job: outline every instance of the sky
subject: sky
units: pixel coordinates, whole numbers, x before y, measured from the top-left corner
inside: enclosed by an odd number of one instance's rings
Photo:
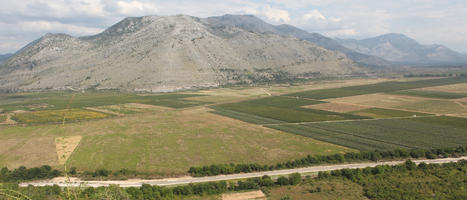
[[[80,36],[97,34],[126,17],[150,15],[170,15],[183,14],[201,17],[217,16],[227,14],[253,14],[272,24],[290,24],[311,32],[316,32],[331,37],[362,39],[388,33],[402,33],[424,44],[442,44],[462,53],[467,53],[467,0],[461,0],[345,0],[209,0],[73,0],[0,0],[0,54],[15,52],[30,42],[48,33],[65,33],[75,36]]]

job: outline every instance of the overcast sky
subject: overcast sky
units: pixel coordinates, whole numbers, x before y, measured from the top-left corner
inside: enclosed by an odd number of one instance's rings
[[[47,33],[66,33],[76,36],[96,34],[113,24],[129,16],[186,14],[201,17],[214,16],[228,14],[254,14],[270,23],[277,24],[287,23],[312,32],[317,32],[330,37],[353,38],[364,38],[392,32],[405,34],[424,44],[430,44],[434,43],[443,44],[462,53],[467,53],[467,0],[389,0],[385,1],[373,0],[260,0],[256,1],[240,0],[171,0],[167,1],[153,0],[0,0],[0,54],[16,51],[28,43]]]

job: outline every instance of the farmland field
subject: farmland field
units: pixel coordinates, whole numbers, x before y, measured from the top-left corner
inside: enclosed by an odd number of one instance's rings
[[[64,109],[68,107],[73,108],[93,107],[129,103],[140,103],[170,107],[175,108],[181,108],[207,104],[204,102],[184,99],[186,98],[199,96],[201,95],[189,94],[170,94],[148,95],[143,96],[129,93],[107,92],[95,92],[77,93],[65,92],[61,93],[57,92],[51,93],[27,93],[29,94],[0,95],[0,109],[4,112],[19,110],[26,110],[30,111],[37,110],[49,110]]]
[[[80,109],[72,109],[68,110],[66,109],[64,110],[48,110],[29,112],[18,113],[14,114],[11,118],[15,121],[21,123],[33,124],[44,123],[53,123],[62,122],[64,119],[66,122],[73,121],[78,121],[96,119],[100,119],[110,117],[111,115],[103,113],[91,111]]]
[[[427,117],[425,118],[401,119],[392,119],[370,120],[347,122],[319,123],[299,124],[269,125],[269,127],[288,132],[290,132],[320,140],[356,149],[365,150],[383,149],[386,150],[398,148],[434,148],[455,147],[467,144],[467,128],[462,124],[467,124],[467,118],[461,118]],[[441,121],[438,123],[432,123],[432,121]]]
[[[431,98],[450,99],[457,99],[467,97],[467,93],[463,93],[445,92],[437,91],[419,90],[402,90],[404,91],[400,91],[392,92],[392,94],[405,95],[411,96],[415,96]]]
[[[46,164],[61,169],[64,163],[69,167],[77,167],[78,171],[91,171],[102,168],[114,170],[125,168],[154,177],[186,175],[188,167],[214,164],[245,163],[274,164],[299,158],[308,155],[326,155],[363,150],[385,150],[401,148],[431,148],[452,147],[466,144],[466,118],[426,115],[435,109],[454,111],[457,117],[465,113],[461,99],[437,99],[382,93],[378,90],[388,85],[394,90],[404,84],[414,87],[459,82],[459,79],[425,80],[414,83],[385,83],[376,79],[360,81],[371,85],[363,85],[354,80],[326,81],[294,86],[246,87],[224,88],[153,95],[94,91],[82,93],[61,92],[6,94],[0,95],[1,116],[9,115],[17,124],[0,125],[0,166],[17,167],[22,165],[32,167]],[[365,95],[349,96],[345,93],[340,94],[347,97],[317,100],[287,94],[287,92],[319,93],[325,95],[326,91],[339,91],[343,88],[332,89],[331,86],[355,89],[350,92],[365,91]],[[65,126],[61,123],[65,113]],[[393,119],[401,116],[407,119]]]
[[[460,83],[458,84],[454,84],[441,86],[429,87],[425,88],[421,88],[418,90],[435,91],[445,92],[456,93],[467,93],[467,83]]]
[[[82,136],[80,143],[68,160],[68,167],[73,166],[81,170],[94,170],[100,168],[115,170],[125,168],[143,173],[149,173],[154,176],[184,175],[190,166],[206,165],[218,163],[249,163],[254,162],[266,164],[272,164],[302,157],[311,154],[324,155],[342,152],[355,151],[350,149],[309,138],[305,139],[296,135],[282,132],[212,114],[205,108],[196,108],[183,110],[160,108],[155,108],[150,112],[130,115],[99,120],[65,124],[64,126],[50,125],[24,126],[0,126],[0,165],[7,166],[11,168],[23,165],[30,167],[45,164],[59,167],[55,144],[55,138],[60,137]]]
[[[392,92],[401,90],[405,90],[419,88],[436,86],[467,82],[467,77],[456,77],[454,78],[433,79],[403,82],[385,82],[373,84],[358,86],[354,86],[338,88],[318,90],[313,90],[295,93],[287,94],[287,96],[302,97],[302,98],[319,99],[317,100],[325,99],[342,97],[362,95],[367,94],[387,92]]]
[[[467,113],[467,109],[465,108],[453,101],[441,100],[427,100],[421,102],[402,105],[401,106],[393,107],[396,108],[410,110],[421,112],[433,113],[442,114],[456,114]]]
[[[293,98],[281,96],[276,96],[274,97],[269,97],[260,99],[229,104],[225,104],[213,106],[214,109],[233,111],[261,117],[262,118],[267,118],[284,122],[293,122],[291,123],[300,122],[326,121],[352,119],[361,119],[367,117],[363,117],[354,115],[312,109],[302,108],[302,106],[322,103],[324,102],[299,98]]]
[[[413,112],[398,110],[391,109],[375,108],[367,108],[369,109],[364,109],[350,112],[351,114],[369,117],[374,118],[385,118],[402,117],[421,116],[431,115],[429,114],[417,112]]]

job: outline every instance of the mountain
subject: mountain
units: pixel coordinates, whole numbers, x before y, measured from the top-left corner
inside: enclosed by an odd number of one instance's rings
[[[227,26],[234,26],[258,33],[272,33],[284,36],[292,36],[311,42],[329,50],[338,51],[345,54],[349,58],[362,65],[369,67],[387,67],[391,65],[391,63],[383,59],[376,56],[366,55],[345,47],[338,42],[332,39],[317,33],[311,33],[286,24],[276,26],[267,23],[253,15],[223,15],[225,16],[210,17],[206,19],[212,24],[220,26],[224,25]]]
[[[348,39],[344,40],[340,39],[338,41],[344,46],[355,51],[365,54],[381,57],[394,63],[408,65],[454,65],[467,63],[467,57],[448,48],[442,45],[422,45],[413,39],[401,34],[396,34],[392,33],[362,40]]]
[[[0,55],[0,64],[7,60],[7,59],[13,55],[14,54],[8,53],[10,54],[6,54]]]
[[[191,88],[217,86],[235,83],[246,83],[267,81],[288,80],[298,78],[307,78],[319,75],[337,75],[366,72],[363,68],[341,53],[328,50],[309,42],[292,37],[286,37],[275,34],[254,32],[235,26],[212,24],[211,20],[182,15],[175,16],[149,16],[125,19],[99,34],[79,38],[64,34],[47,34],[26,46],[0,66],[0,90],[34,90],[74,88],[116,89],[127,90],[160,92]]]

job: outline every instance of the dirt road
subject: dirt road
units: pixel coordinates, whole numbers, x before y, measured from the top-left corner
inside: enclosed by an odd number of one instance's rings
[[[217,181],[237,179],[242,179],[256,177],[260,177],[266,175],[270,176],[283,175],[294,173],[309,173],[322,171],[326,171],[349,168],[349,169],[358,168],[373,167],[379,165],[398,165],[406,161],[389,161],[387,162],[379,162],[363,163],[345,164],[318,166],[303,168],[279,170],[271,171],[248,173],[202,177],[186,177],[178,178],[156,179],[151,180],[137,179],[132,179],[121,181],[84,181],[77,178],[72,178],[67,182],[65,177],[58,177],[51,180],[47,180],[21,183],[20,186],[25,187],[29,185],[38,186],[54,185],[55,184],[61,187],[66,187],[70,186],[74,187],[78,186],[91,187],[95,187],[108,186],[113,184],[118,185],[121,187],[139,187],[143,184],[157,185],[161,186],[176,185],[194,183]],[[451,158],[427,160],[414,160],[415,163],[425,162],[426,163],[439,163],[456,162],[460,160],[467,160],[467,156],[457,158]]]

